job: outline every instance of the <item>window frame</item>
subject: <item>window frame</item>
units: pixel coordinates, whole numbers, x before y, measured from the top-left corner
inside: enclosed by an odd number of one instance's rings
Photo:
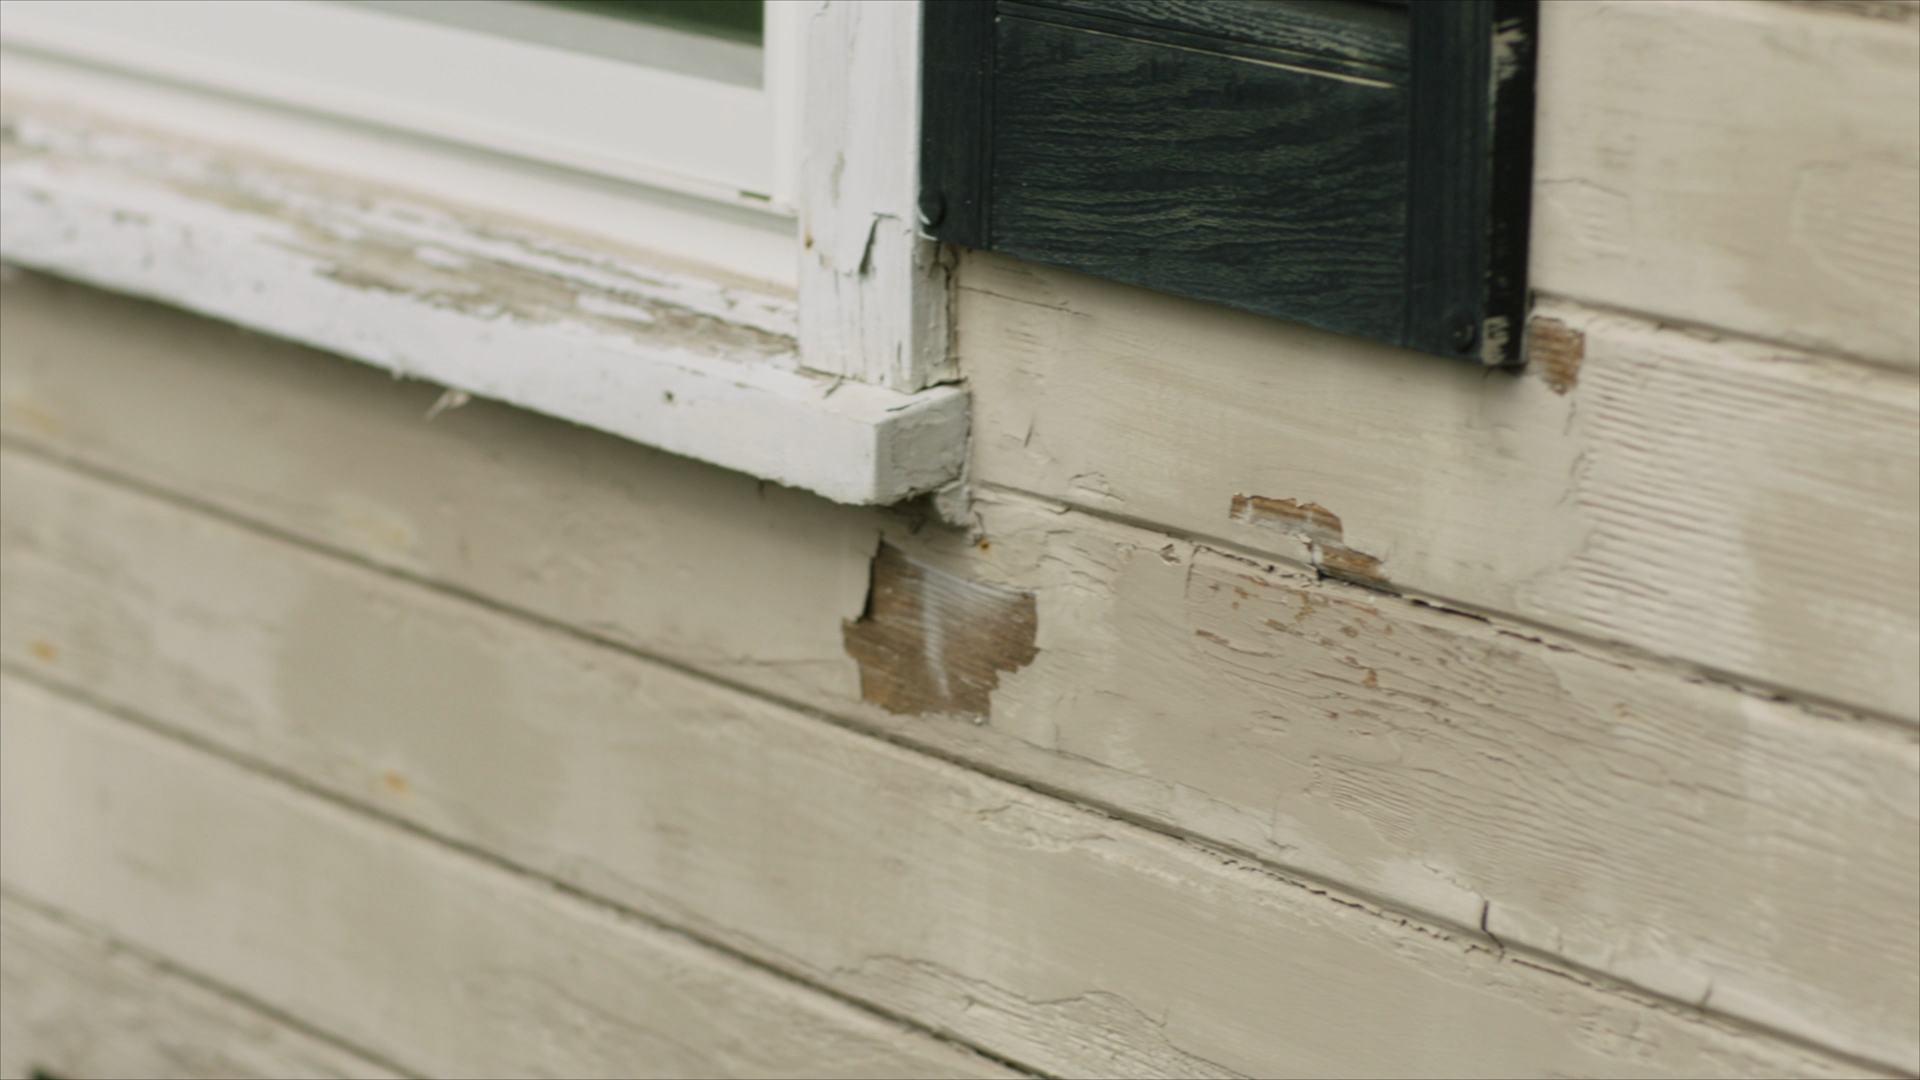
[[[768,7],[766,99],[774,111],[775,198],[654,183],[498,146],[476,146],[295,104],[269,86],[179,84],[194,73],[35,34],[29,14],[44,0],[9,0],[0,7],[0,46],[11,50],[1,77],[17,145],[0,178],[0,255],[19,264],[172,303],[409,374],[601,428],[627,438],[853,503],[884,503],[935,491],[951,507],[965,461],[967,396],[954,382],[947,329],[948,273],[915,224],[919,3],[791,0]],[[502,265],[511,265],[517,294],[491,311],[448,303]],[[379,236],[384,256],[335,244],[323,260],[286,240],[289,214],[295,231]],[[431,243],[395,226],[400,220],[437,222]],[[312,12],[313,0],[277,0],[267,10]],[[767,252],[785,250],[789,274],[768,272]],[[576,304],[534,303],[558,291]],[[727,255],[758,246],[757,261]]]
[[[749,87],[327,0],[84,0],[7,0],[7,38],[15,45],[265,103],[366,123],[713,200],[792,213],[793,169],[781,166],[780,147],[792,145],[793,111],[777,108],[780,97],[795,93],[790,19],[770,19],[761,87]],[[511,82],[497,77],[503,69],[517,73]]]

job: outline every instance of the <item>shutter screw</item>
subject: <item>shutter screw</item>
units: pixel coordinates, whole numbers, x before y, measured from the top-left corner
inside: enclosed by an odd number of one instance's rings
[[[936,227],[943,221],[946,210],[945,199],[938,190],[927,189],[922,191],[920,201],[920,216],[922,225],[929,228]]]
[[[1448,343],[1456,352],[1465,353],[1471,349],[1476,339],[1476,328],[1472,319],[1463,312],[1456,311],[1451,313],[1445,318],[1444,325]]]

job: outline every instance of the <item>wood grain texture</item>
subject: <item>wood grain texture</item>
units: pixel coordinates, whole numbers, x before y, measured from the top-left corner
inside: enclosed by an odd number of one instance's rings
[[[992,72],[995,4],[938,1],[922,4],[920,162],[920,224],[925,235],[941,241],[971,247],[987,247],[990,235]]]
[[[1399,343],[1433,354],[1475,358],[1490,366],[1517,366],[1525,361],[1519,346],[1530,300],[1527,278],[1529,224],[1532,187],[1538,5],[1530,0],[1419,5],[1409,9],[1411,52],[1408,154],[1409,198],[1405,331]]]
[[[1508,620],[1472,619],[1291,570],[1256,570],[1306,606],[1335,601],[1318,630],[1229,679],[1196,628],[1269,652],[1291,642],[1256,619],[1239,631],[1196,621],[1186,596],[1195,543],[992,489],[983,493],[980,544],[900,518],[844,508],[482,402],[421,422],[434,394],[331,358],[142,304],[27,276],[0,290],[0,424],[9,440],[94,464],[332,549],[616,641],[1183,835],[1195,836],[1459,927],[1489,922],[1508,944],[1562,955],[1674,996],[1711,1004],[1898,1064],[1918,1039],[1881,988],[1897,970],[1849,944],[1857,926],[1906,927],[1916,888],[1911,833],[1912,735],[1857,725]],[[858,665],[844,652],[843,625],[866,607],[877,532],[914,559],[959,576],[1035,592],[1038,658],[999,683],[986,726],[862,707]],[[1302,566],[1329,552],[1334,511],[1294,500],[1295,516],[1247,513],[1246,534]],[[1375,754],[1323,712],[1387,717],[1420,754]],[[1394,393],[1434,406],[1433,365],[1411,357]],[[1331,812],[1323,788],[1297,785],[1297,762],[1325,761],[1327,782],[1357,793]],[[1383,613],[1378,655],[1355,652],[1353,604]],[[1753,841],[1753,822],[1799,822],[1818,842]],[[1505,813],[1492,816],[1433,779],[1462,772]],[[1289,686],[1288,667],[1318,672],[1319,705]],[[1369,670],[1389,687],[1434,682],[1450,694],[1383,692],[1366,684]],[[52,621],[87,616],[77,601],[41,608]],[[1045,383],[1014,381],[1007,388],[1044,404]],[[1830,889],[1836,866],[1873,887]],[[1744,918],[1725,918],[1727,897],[1752,899]],[[1350,516],[1340,524],[1340,542],[1366,543]]]
[[[1074,14],[1235,42],[1243,42],[1318,58],[1345,60],[1356,65],[1404,73],[1408,63],[1407,44],[1408,32],[1405,14],[1386,6],[1363,3],[1301,3],[1281,5],[1243,0],[1025,0],[1007,7]]]
[[[799,367],[792,302],[656,266],[627,253],[564,240],[423,198],[118,125],[108,119],[9,96],[5,164],[0,169],[0,252],[13,261],[186,307],[261,331],[331,349],[393,372],[500,399],[676,452],[855,503],[890,502],[951,483],[964,464],[965,393],[946,386],[910,395],[856,381],[851,385]]]
[[[985,720],[1001,673],[1021,669],[1036,657],[1037,612],[1033,593],[955,575],[913,560],[884,542],[875,556],[867,607],[859,619],[844,623],[846,649],[861,668],[861,698],[895,713],[957,715]]]
[[[10,896],[0,895],[0,1076],[10,1080],[37,1078],[148,1077],[158,1080],[220,1080],[265,1077],[395,1078],[397,1073],[232,998],[105,937]]]
[[[1864,18],[1841,4],[1636,1],[1543,5],[1533,279],[1540,290],[1850,356],[1911,371],[1920,365],[1920,115],[1920,20]]]
[[[1403,331],[1407,225],[1406,98],[1398,89],[1002,15],[997,24],[992,145],[992,250],[1355,334],[1398,341]]]
[[[810,1],[804,19],[807,57],[800,146],[800,341],[802,362],[810,369],[910,394],[958,378],[950,353],[949,262],[942,261],[935,245],[919,237],[918,199],[920,4],[906,0],[827,3]]]
[[[1346,547],[1379,560],[1375,575],[1397,587],[1678,658],[1724,674],[1913,721],[1920,717],[1920,423],[1920,386],[1911,378],[1752,342],[1714,339],[1571,305],[1543,304],[1538,313],[1585,337],[1579,386],[1558,394],[1542,375],[1494,376],[1427,363],[1421,357],[985,254],[966,261],[958,319],[975,402],[973,475],[979,480],[1308,561],[1299,540],[1231,520],[1236,494],[1318,504],[1344,521]],[[1815,520],[1834,546],[1810,542],[1805,522]]]
[[[441,1075],[648,1076],[1010,1076],[1008,1070],[645,924],[325,802],[7,677],[0,680],[5,705],[4,870],[9,887],[415,1069]]]
[[[89,691],[368,805],[613,900],[1041,1071],[1059,1074],[1305,1075],[1455,1072],[1710,1075],[1852,1072],[1860,1068],[1677,1008],[1602,990],[1502,951],[1483,935],[1411,923],[1013,785],[834,727],[640,660],[8,455],[7,660],[49,674],[79,670]],[[315,894],[307,948],[358,956],[405,933],[431,954],[495,956],[518,941],[563,933],[559,898],[548,893],[483,927],[463,928],[467,911],[506,906],[476,867],[347,953],[367,910],[317,883],[382,881],[381,908],[398,907],[457,858],[337,810],[126,725],[49,712],[45,694],[16,687],[6,704],[5,873],[23,889],[266,999],[266,975],[303,965],[235,952],[287,903],[258,889]],[[542,957],[592,947],[585,941],[487,963],[521,975],[512,981],[455,968],[455,986],[542,985],[566,972],[578,1002],[632,1001],[634,993]],[[85,633],[59,633],[60,660],[33,664],[31,623],[54,612],[13,600],[38,581],[55,584],[68,610],[90,612]],[[282,1006],[370,1047],[390,1045],[390,1026],[308,989]],[[59,555],[16,525],[64,540]],[[48,574],[45,555],[89,571]],[[430,1033],[413,1052],[452,1053]],[[178,873],[141,876],[158,855]],[[388,994],[435,996],[404,982]]]

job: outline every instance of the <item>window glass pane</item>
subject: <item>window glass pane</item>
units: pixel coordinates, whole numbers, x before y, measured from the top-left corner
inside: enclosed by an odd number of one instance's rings
[[[763,74],[762,29],[764,20],[762,0],[333,0],[340,3],[395,15],[745,86],[761,87]]]
[[[764,5],[762,0],[538,0],[545,6],[558,7],[625,20],[643,22],[758,46],[763,44]]]

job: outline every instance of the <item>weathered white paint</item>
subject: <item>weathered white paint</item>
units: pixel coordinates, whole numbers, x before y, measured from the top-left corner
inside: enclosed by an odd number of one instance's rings
[[[764,205],[775,188],[774,102],[764,90],[497,35],[315,0],[266,0],[237,6],[208,0],[96,0],[79,5],[53,0],[9,0],[0,13],[0,36],[7,44],[289,107],[406,130],[418,136],[469,144],[716,200]]]
[[[1920,289],[1920,23],[1907,5],[1901,18],[1862,17],[1862,4],[1776,4],[1760,0],[1608,0],[1542,4],[1532,278],[1536,289],[1912,369],[1920,365],[1920,323],[1913,306]]]
[[[793,353],[791,302],[460,214],[427,201],[373,196],[362,186],[125,131],[13,101],[6,163],[0,171],[0,254],[23,264],[188,308],[475,394],[505,400],[668,450],[853,503],[886,503],[951,482],[959,473],[968,423],[965,392],[948,387],[907,394],[800,370]]]
[[[797,278],[796,221],[788,214],[692,197],[638,184],[618,182],[519,157],[431,141],[367,124],[307,113],[0,48],[0,98],[47,102],[180,140],[231,149],[353,181],[380,192],[411,192],[414,198],[508,220],[563,244],[628,249],[639,262],[684,269],[710,279],[732,282],[791,301]],[[776,135],[784,129],[776,108]]]
[[[127,941],[407,1067],[433,1075],[664,1076],[1012,1076],[1008,1069],[630,917],[365,817],[8,678],[0,678],[4,705],[0,871],[16,893],[82,918]]]
[[[0,895],[0,1078],[26,1080],[35,1075],[68,1078],[118,1076],[194,1080],[288,1077],[395,1078],[401,1075],[206,986],[117,943],[12,896]]]
[[[949,268],[934,243],[920,239],[917,213],[919,5],[915,0],[809,0],[802,5],[807,38],[800,196],[802,251],[799,283],[801,356],[806,367],[910,393],[958,377],[948,349]]]
[[[813,6],[810,0],[791,0],[762,6],[765,58],[763,82],[773,106],[774,174],[772,203],[790,213],[797,213],[806,68],[803,50],[806,44],[806,19]],[[790,250],[788,274],[797,270],[799,248],[796,239]]]
[[[1045,1072],[1075,1074],[1649,1073],[1708,1075],[1853,1070],[1740,1027],[1551,974],[1547,957],[1509,954],[1475,929],[1441,926],[1293,884],[1255,868],[611,650],[6,453],[5,659],[459,841],[504,857]],[[1527,836],[1532,807],[1622,816],[1580,773],[1665,763],[1615,742],[1632,729],[1589,733],[1597,762],[1556,744],[1580,736],[1576,722],[1513,753],[1515,765],[1476,764],[1498,732],[1468,732],[1458,746],[1383,777],[1351,723],[1327,726],[1317,754],[1329,774],[1274,816],[1283,841],[1327,844],[1339,835],[1337,818],[1294,818],[1316,801],[1393,826],[1386,797],[1419,798],[1458,814],[1478,805],[1420,774],[1452,764],[1471,779],[1529,767],[1560,793],[1535,800],[1509,780],[1497,790],[1514,804],[1473,810],[1488,835]],[[1706,828],[1778,797],[1783,818],[1832,796],[1834,765],[1871,767],[1825,816],[1887,812],[1900,795],[1901,761],[1869,746],[1831,748],[1810,768],[1796,756],[1827,744],[1802,721],[1763,714],[1750,723],[1738,765],[1770,788],[1752,806],[1696,807],[1668,798],[1625,831],[1631,856],[1658,854],[1640,830]],[[1384,679],[1352,678],[1354,707],[1393,710],[1404,727],[1376,736],[1410,744],[1436,725],[1404,702],[1438,693],[1454,699],[1429,709],[1478,727],[1457,705],[1471,693],[1416,682],[1422,669],[1515,666],[1525,655],[1428,631],[1397,660],[1390,644],[1368,651]],[[1197,638],[1203,664],[1287,645],[1260,620],[1294,611],[1289,597],[1238,617],[1229,610],[1234,575],[1208,565],[1168,576],[1198,578],[1179,638]],[[1315,722],[1314,702],[1287,706],[1275,686],[1298,676],[1281,653],[1242,690],[1290,711],[1265,730],[1229,724],[1232,754],[1261,754],[1268,770],[1292,755],[1263,747]],[[1899,870],[1851,839],[1830,863],[1872,912],[1901,901]],[[1641,930],[1602,893],[1593,914],[1624,966],[1675,964],[1659,947],[1665,921]],[[1840,1029],[1856,1048],[1898,1053],[1908,1012],[1893,999]],[[1888,931],[1857,919],[1825,939],[1858,963],[1863,950],[1898,971]],[[1351,607],[1301,636],[1420,633],[1413,625]],[[1735,1005],[1754,986],[1791,1005],[1762,962],[1737,956],[1728,974]],[[1533,719],[1519,695],[1542,701],[1540,673],[1513,686],[1511,731]],[[1848,833],[1792,822],[1763,834],[1825,842]],[[1587,857],[1613,864],[1592,824],[1570,833]],[[1539,891],[1578,891],[1564,859]],[[1623,796],[1658,796],[1658,783],[1618,783]],[[42,824],[28,844],[71,850]],[[48,898],[108,918],[67,889]],[[55,769],[36,783],[86,788]],[[1897,977],[1860,990],[1898,996]],[[1588,688],[1608,690],[1605,674],[1587,666]],[[1724,896],[1692,901],[1725,915]],[[1307,669],[1329,684],[1337,662]],[[170,851],[136,835],[117,842]],[[1686,773],[1714,786],[1721,770]],[[1690,752],[1687,766],[1725,745]]]
[[[1920,1072],[1916,995],[1916,533],[1920,396],[1900,285],[1914,216],[1895,181],[1913,162],[1911,15],[1862,31],[1874,6],[1725,4],[1561,5],[1548,11],[1548,54],[1536,281],[1591,302],[1549,301],[1557,358],[1514,380],[986,257],[963,265],[959,337],[981,398],[979,545],[904,516],[849,509],[480,403],[423,421],[439,388],[389,385],[301,350],[35,278],[9,287],[0,414],[8,441],[6,663],[119,702],[391,813],[725,941],[768,963],[1059,1069],[1203,1071],[1206,1057],[1260,1052],[1234,1030],[1248,1018],[1183,989],[1196,969],[1293,1025],[1341,1037],[1409,992],[1408,1011],[1464,1040],[1537,983],[1490,984],[1527,962],[1628,981],[1502,1025],[1480,1065],[1539,1030],[1620,1034],[1587,1071],[1704,1070]],[[1002,678],[987,723],[885,714],[862,703],[840,622],[860,614],[875,534],[943,571],[1037,594],[1040,655]],[[561,295],[572,315],[662,339],[680,302],[614,278]],[[570,635],[614,642],[1025,784],[1019,792]],[[401,280],[457,289],[459,259],[497,255],[372,216],[406,253]],[[1363,907],[1274,905],[1259,862]],[[1845,360],[1661,326],[1618,309],[1811,345]],[[1483,612],[1486,621],[1313,576],[1312,566]],[[497,606],[494,610],[341,565],[329,552],[374,562]],[[1753,1023],[1856,1056],[1793,1058]],[[298,538],[301,550],[210,519],[207,508]],[[1113,811],[1131,825],[1066,810],[1034,789]],[[1241,871],[1150,830],[1221,845]],[[1352,943],[1383,928],[1396,963]],[[1849,702],[1872,718],[1795,701]]]
[[[1913,722],[1920,708],[1920,388],[1914,377],[1764,344],[1684,331],[1557,301],[1537,309],[1585,338],[1573,385],[1555,385],[1540,366],[1515,377],[995,256],[968,256],[961,269],[957,324],[973,397],[973,477],[1192,536],[1214,536],[1298,562],[1316,561],[1308,533],[1246,522],[1234,510],[1239,494],[1316,505],[1340,520],[1343,549],[1378,561],[1367,573],[1390,587],[1546,624]]]
[[[899,518],[832,505],[481,403],[421,425],[434,394],[183,316],[27,276],[6,289],[0,427],[8,437],[294,535],[812,707],[965,761],[1357,891],[1440,924],[1488,925],[1508,944],[1560,956],[1659,991],[1897,1063],[1914,1043],[1912,985],[1893,958],[1914,955],[1914,889],[1914,735],[1900,724],[1862,724],[1689,677],[1686,669],[1499,620],[1490,623],[1296,572],[1247,567],[1198,543],[995,490],[982,497],[986,545]],[[958,575],[1037,591],[1040,657],[1001,683],[988,724],[894,716],[863,706],[840,624],[861,614],[875,534]],[[16,564],[4,613],[63,646],[68,678],[107,684],[114,669],[82,661],[106,598],[128,589],[193,607],[163,562],[121,591],[95,570],[128,560],[77,554]],[[182,687],[221,683],[234,654],[209,645]],[[148,526],[122,523],[96,531],[142,537]],[[125,694],[151,701],[149,682]],[[54,531],[36,549],[60,550]]]

